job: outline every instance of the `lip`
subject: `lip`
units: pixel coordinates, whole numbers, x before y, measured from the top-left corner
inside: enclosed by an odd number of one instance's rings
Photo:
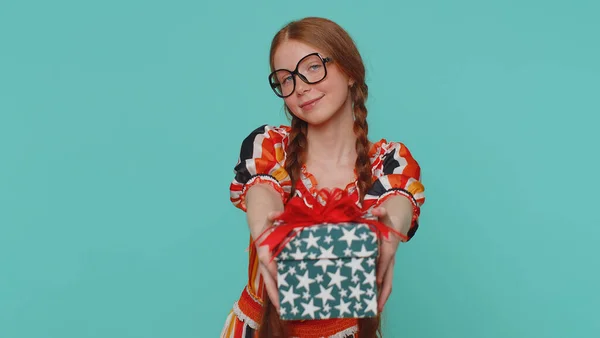
[[[300,108],[303,108],[307,106],[315,103],[320,100],[323,96],[316,98],[305,102],[299,105]]]

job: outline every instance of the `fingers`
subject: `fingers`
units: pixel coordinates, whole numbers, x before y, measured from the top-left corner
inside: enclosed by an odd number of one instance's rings
[[[377,267],[377,273],[376,280],[377,284],[381,285],[383,283],[385,274],[386,274],[389,268],[391,260],[393,257],[386,252],[382,250]]]
[[[382,312],[385,305],[392,291],[393,277],[395,260],[396,259],[392,258],[389,265],[387,272],[384,277],[379,298],[378,303],[378,308],[379,312]]]
[[[259,269],[263,278],[264,284],[269,298],[276,309],[279,314],[279,298],[277,286],[274,279],[271,274],[269,270],[266,266],[261,264],[259,267]]]
[[[381,312],[391,293],[394,266],[395,262],[395,255],[396,249],[392,242],[386,241],[381,244],[379,258],[377,266],[377,273],[376,280],[379,290],[378,309]]]
[[[377,274],[376,279],[378,284],[383,283],[384,277],[390,267],[390,263],[394,258],[397,248],[392,241],[382,241],[380,247],[379,257],[377,267]]]
[[[273,261],[268,264],[267,268],[270,275],[274,280],[277,280],[277,265],[275,261]]]
[[[274,212],[270,212],[267,217],[269,223],[271,223],[275,221],[283,212],[281,211],[272,211]]]
[[[383,207],[375,207],[377,208],[373,208],[371,212],[373,216],[379,217],[383,217],[387,216],[387,210]]]
[[[272,256],[269,250],[265,248],[260,248],[257,253],[259,261],[259,271],[263,279],[265,287],[270,300],[279,312],[279,296],[277,286],[277,264],[275,260],[271,260]]]

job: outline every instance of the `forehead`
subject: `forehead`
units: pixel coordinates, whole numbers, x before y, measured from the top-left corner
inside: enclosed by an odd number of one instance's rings
[[[323,51],[305,43],[293,40],[287,40],[282,43],[279,46],[276,50],[274,56],[274,65],[275,69],[284,69],[293,70],[301,59],[308,54],[317,52],[323,55]]]

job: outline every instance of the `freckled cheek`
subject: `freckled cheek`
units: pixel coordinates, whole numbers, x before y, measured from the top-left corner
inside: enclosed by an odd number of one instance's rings
[[[299,102],[295,99],[293,99],[289,98],[285,100],[286,104],[290,107],[296,107],[298,103]]]
[[[289,99],[285,99],[284,102],[289,109],[290,109],[293,114],[297,114],[298,106],[297,108],[298,102],[296,99],[287,98]]]

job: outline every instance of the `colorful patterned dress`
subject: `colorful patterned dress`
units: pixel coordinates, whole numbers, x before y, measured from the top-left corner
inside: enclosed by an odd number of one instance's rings
[[[270,184],[285,200],[289,196],[291,185],[290,178],[284,168],[286,148],[289,140],[290,126],[269,126],[265,125],[256,129],[242,142],[239,161],[234,170],[235,176],[230,186],[231,202],[239,209],[246,211],[245,193],[253,184],[264,183]],[[421,206],[424,202],[424,187],[420,180],[420,167],[403,143],[391,142],[382,139],[371,146],[369,154],[372,165],[373,184],[367,193],[362,204],[359,201],[357,182],[350,182],[345,189],[356,198],[356,203],[365,211],[377,206],[390,196],[399,195],[407,197],[413,204],[413,222],[405,240],[411,239],[418,227],[418,218]],[[263,301],[268,296],[258,269],[258,261],[255,248],[252,244],[249,250],[248,283],[228,314],[220,338],[253,338],[261,319]],[[293,336],[305,338],[320,337],[355,337],[358,331],[357,319],[326,319],[328,320],[290,322],[289,326]],[[301,198],[311,194],[319,199],[317,183],[314,177],[303,167],[301,177],[297,182],[295,195]]]

